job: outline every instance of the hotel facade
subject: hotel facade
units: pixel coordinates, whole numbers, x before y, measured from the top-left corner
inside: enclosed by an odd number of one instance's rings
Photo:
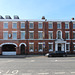
[[[33,54],[43,54],[55,51],[64,51],[68,53],[75,53],[75,21],[73,17],[72,20],[48,20],[44,18],[46,17],[42,17],[42,19],[40,20],[33,20],[19,19],[19,17],[18,16],[14,16],[14,20],[13,18],[12,20],[10,16],[6,16],[4,19],[1,15],[0,18],[0,55],[18,55]]]

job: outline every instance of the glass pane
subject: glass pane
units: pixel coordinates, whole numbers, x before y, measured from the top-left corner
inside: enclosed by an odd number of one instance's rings
[[[35,28],[33,26],[33,23],[30,23],[29,28],[31,29]]]
[[[16,39],[17,39],[17,32],[13,32],[13,37],[11,38]]]
[[[17,29],[17,23],[13,23],[13,28],[16,29]]]
[[[38,26],[39,29],[42,29],[43,27],[42,23],[39,23]]]
[[[52,29],[52,24],[48,24],[48,28],[51,29]]]
[[[42,44],[39,44],[39,50],[42,49]]]
[[[21,23],[21,28],[25,28],[25,23]]]
[[[4,32],[3,35],[3,39],[8,39],[8,32]]]
[[[25,32],[21,32],[21,39],[25,39]]]
[[[4,28],[8,28],[8,23],[4,23]]]

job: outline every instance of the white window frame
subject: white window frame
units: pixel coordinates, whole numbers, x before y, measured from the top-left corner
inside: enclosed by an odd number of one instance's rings
[[[4,28],[4,23],[8,23],[9,22],[4,22],[3,25],[3,29],[8,29],[8,27],[6,28]]]
[[[68,28],[64,28],[66,29],[69,29],[69,22],[65,22],[65,24],[68,24]]]
[[[29,42],[29,46],[31,44],[33,44],[33,49],[30,50],[29,48],[29,52],[34,52],[34,42]]]
[[[75,42],[72,43],[75,45]],[[74,51],[75,53],[75,50],[73,50]]]
[[[38,42],[38,52],[43,52],[43,43],[45,42]],[[42,49],[39,50],[39,44],[42,44]]]
[[[69,38],[67,39],[66,39],[66,36],[65,39],[67,40],[68,40],[70,39],[70,31],[65,31],[65,35],[67,33],[69,33]]]
[[[49,40],[52,40],[53,38],[53,31],[48,31],[48,40],[49,38],[49,33],[52,33],[52,39]]]
[[[23,32],[25,33],[25,31],[20,31]],[[22,38],[20,39],[24,39],[26,38]]]
[[[66,46],[68,44],[69,46],[69,50],[66,49],[66,52],[70,52],[70,43],[66,43]]]
[[[38,31],[38,39],[43,39],[43,31]],[[39,33],[42,33],[42,38],[39,38]]]
[[[29,29],[34,29],[34,22],[29,22]],[[30,28],[30,23],[33,23],[33,28]]]
[[[57,34],[57,40],[58,38],[58,31],[60,31],[61,33],[61,38],[62,40],[62,31],[60,30],[58,30],[56,36]]]
[[[17,34],[17,31],[12,31],[12,38],[13,40],[17,40],[17,38],[15,39],[13,39],[13,33],[16,32]]]
[[[73,22],[73,25],[75,25],[75,22]],[[74,26],[73,29],[75,29]]]
[[[13,23],[16,23],[17,26],[17,22],[12,22],[12,29],[16,29],[18,28],[13,28]]]
[[[62,29],[62,26],[61,22],[57,22],[57,29]],[[60,24],[60,28],[58,28],[58,24]]]
[[[8,31],[3,31],[3,39],[5,40],[9,39],[7,38],[4,39],[4,32],[7,32],[8,34]]]
[[[49,49],[49,52],[52,52],[53,50],[53,42],[48,42],[48,47],[50,43],[52,45],[52,49]]]
[[[38,22],[38,29],[43,29],[43,24],[42,22]],[[41,23],[42,24],[42,28],[39,28],[39,23]]]
[[[34,39],[34,31],[29,31],[29,39]],[[33,33],[33,38],[30,38],[30,33]]]
[[[20,28],[22,29],[26,29],[25,28],[24,26],[24,28],[22,27],[21,26],[22,23],[24,23],[25,26],[25,24],[25,22],[22,22],[21,21]]]
[[[48,29],[53,29],[53,22],[48,22]],[[52,24],[52,28],[49,28],[49,24]]]

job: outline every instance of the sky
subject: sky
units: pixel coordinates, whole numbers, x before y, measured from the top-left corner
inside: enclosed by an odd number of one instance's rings
[[[73,17],[75,17],[75,0],[0,0],[0,16],[1,14],[4,18],[6,16],[4,15],[9,15],[13,18],[14,15],[18,15],[20,18],[21,19],[41,19],[43,15],[44,16],[45,16],[46,19],[66,19],[67,20],[68,19],[69,20]]]

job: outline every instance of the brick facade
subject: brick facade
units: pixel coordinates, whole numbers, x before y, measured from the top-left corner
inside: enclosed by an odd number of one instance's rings
[[[57,31],[60,30],[62,33],[62,37],[63,41],[61,42],[62,44],[64,48],[64,52],[65,50],[66,45],[64,45],[67,43],[71,44],[70,45],[70,51],[67,53],[74,53],[73,42],[74,44],[75,40],[73,40],[73,31],[75,31],[75,29],[73,29],[73,24],[74,20],[73,22],[67,21],[69,23],[69,29],[65,29],[65,23],[66,21],[47,21],[43,20],[39,21],[41,20],[37,21],[38,20],[34,21],[28,21],[24,20],[26,21],[22,20],[24,21],[18,20],[14,20],[16,19],[12,20],[12,19],[8,20],[7,18],[7,20],[3,19],[5,20],[0,20],[0,54],[2,54],[2,46],[7,44],[7,43],[11,44],[10,43],[14,45],[13,43],[15,43],[17,45],[16,48],[16,52],[17,56],[19,54],[21,54],[21,48],[20,44],[23,43],[25,44],[25,51],[24,49],[25,54],[44,54],[49,52],[49,45],[48,47],[49,43],[53,43],[53,51],[56,51],[56,47],[54,46],[56,46],[56,42],[62,41],[60,40],[62,39],[58,40],[57,37]],[[38,50],[38,43],[40,42],[45,43],[45,49],[44,47],[42,52],[40,52]],[[8,35],[11,34],[11,37],[8,36],[8,39],[6,40],[3,39],[3,33],[4,31],[8,31]],[[32,43],[33,41],[34,45],[34,51],[33,52],[29,52],[29,45],[30,41]],[[43,39],[38,39],[38,31],[43,31],[44,32],[44,36]],[[17,31],[17,39],[15,40],[12,39],[12,31]],[[29,39],[29,31],[34,31],[34,39]],[[48,31],[53,31],[53,39],[50,40],[48,37],[50,37],[48,35]],[[65,31],[69,31],[70,38],[67,40],[65,38]],[[25,39],[22,40],[21,37],[21,32],[19,31],[25,31]],[[3,27],[3,23],[5,22],[8,22],[8,29],[4,29]],[[43,23],[43,28],[42,29],[38,29],[38,23],[41,22]],[[15,22],[17,23],[17,29],[13,29],[12,27],[12,23]],[[33,22],[34,26],[34,28],[32,29],[29,28],[29,23],[32,22]],[[51,22],[52,22],[53,26],[53,28],[51,29],[48,28],[48,23]],[[25,22],[25,29],[21,29],[21,22]],[[62,29],[57,29],[57,23],[60,22],[61,24],[61,28]],[[64,44],[62,42],[66,43]],[[57,44],[59,44],[58,42]]]

